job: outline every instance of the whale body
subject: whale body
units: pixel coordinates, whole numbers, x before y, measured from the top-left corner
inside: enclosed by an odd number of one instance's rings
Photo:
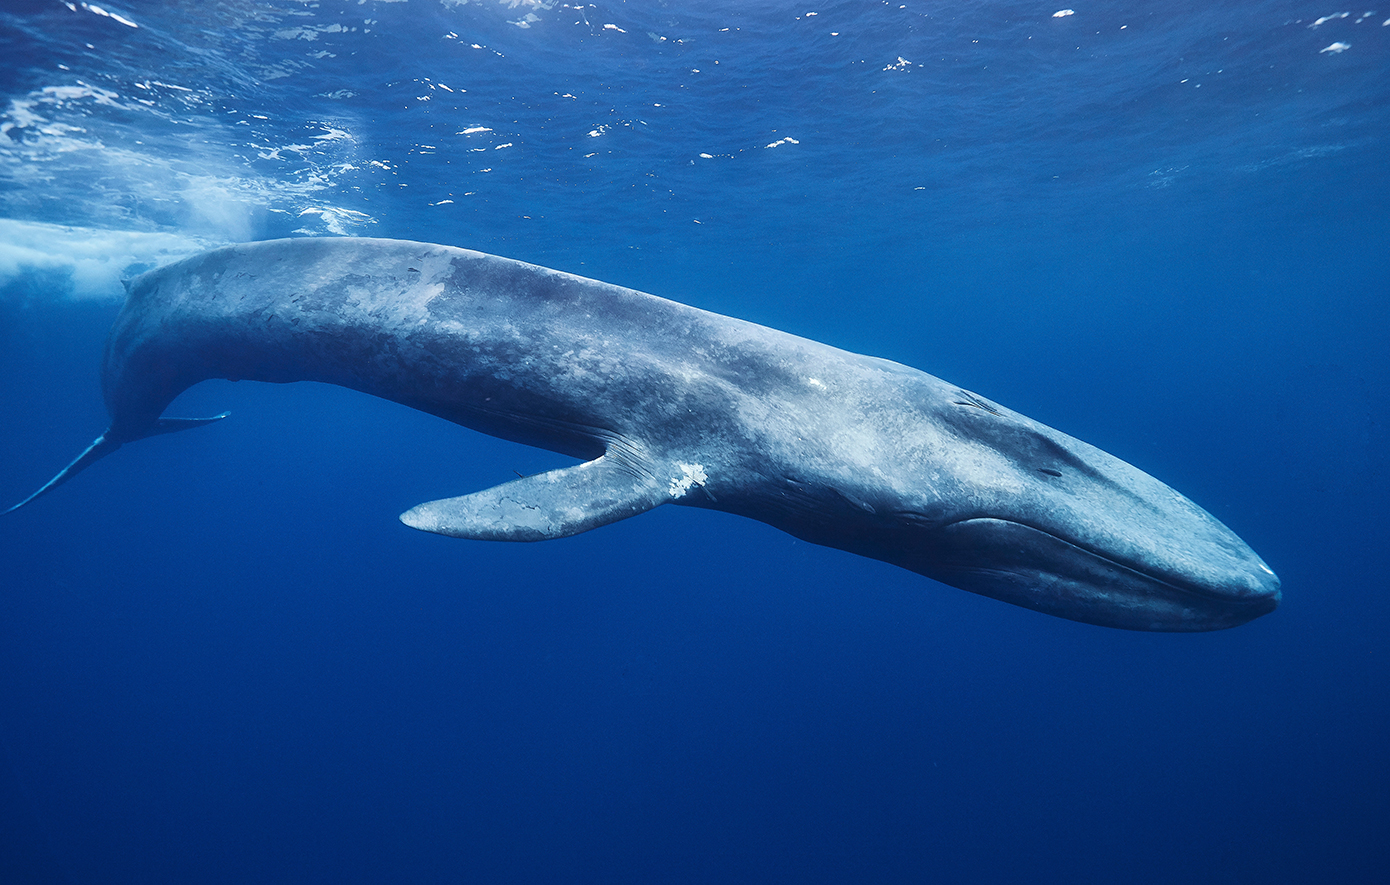
[[[469,494],[422,503],[400,516],[409,527],[461,538],[531,541],[574,535],[673,502],[755,518],[805,540],[885,561],[956,587],[1075,621],[1135,630],[1200,631],[1237,626],[1277,607],[1281,585],[1272,570],[1230,529],[1176,491],[1116,457],[927,373],[640,292],[501,257],[441,245],[378,239],[336,238],[268,241],[217,249],[137,276],[108,339],[101,378],[111,426],[76,461],[11,511],[41,496],[127,442],[219,420],[164,418],[163,411],[181,391],[205,379],[326,382],[382,397],[492,435],[570,455],[581,463]]]

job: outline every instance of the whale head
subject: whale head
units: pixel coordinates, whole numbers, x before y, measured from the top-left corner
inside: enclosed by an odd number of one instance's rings
[[[1250,547],[1213,516],[1165,484],[1112,455],[970,393],[954,389],[932,411],[931,436],[924,456],[916,459],[916,475],[892,505],[893,540],[871,554],[959,588],[1076,621],[1135,630],[1195,632],[1234,627],[1274,610],[1280,601],[1280,580]]]

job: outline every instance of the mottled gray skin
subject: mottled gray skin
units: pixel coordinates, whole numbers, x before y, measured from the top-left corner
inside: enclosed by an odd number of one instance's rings
[[[421,243],[364,239],[298,239],[222,248],[137,277],[108,341],[102,383],[112,420],[109,431],[41,494],[124,442],[204,422],[159,417],[178,393],[206,378],[328,382],[388,399],[486,433],[574,456],[584,463],[465,496],[421,504],[401,517],[412,527],[460,537],[533,541],[573,534],[671,502],[759,519],[803,539],[889,562],[970,591],[1077,621],[1138,630],[1199,631],[1236,626],[1277,607],[1279,579],[1235,534],[1171,488],[1104,452],[921,371],[623,288],[478,252]]]

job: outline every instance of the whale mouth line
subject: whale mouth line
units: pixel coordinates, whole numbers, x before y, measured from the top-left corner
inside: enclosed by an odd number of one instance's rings
[[[1271,595],[1257,594],[1246,597],[1238,597],[1212,590],[1195,582],[1176,582],[1170,577],[1152,573],[1137,565],[1058,535],[1036,525],[1010,518],[991,516],[974,516],[953,521],[942,526],[943,529],[983,522],[1003,523],[1032,531],[1099,561],[1115,569],[1127,572],[1143,580],[1157,584],[1175,593],[1236,607],[1268,605]]]

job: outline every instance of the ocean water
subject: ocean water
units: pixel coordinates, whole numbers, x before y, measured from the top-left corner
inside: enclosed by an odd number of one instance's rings
[[[484,882],[1375,882],[1390,864],[1390,588],[1386,580],[1390,353],[1390,13],[1290,1],[1045,6],[1027,2],[601,2],[370,0],[91,3],[0,0],[0,504],[27,496],[106,427],[97,369],[126,276],[214,245],[286,236],[383,235],[464,246],[595,277],[925,369],[1108,450],[1180,489],[1240,533],[1283,578],[1280,610],[1236,630],[1196,635],[1137,634],[1072,623],[989,600],[724,514],[669,507],[574,538],[525,546],[461,541],[413,532],[395,519],[406,508],[569,462],[334,387],[207,382],[185,393],[172,414],[233,413],[217,426],[131,445],[40,502],[0,519],[0,883]]]

